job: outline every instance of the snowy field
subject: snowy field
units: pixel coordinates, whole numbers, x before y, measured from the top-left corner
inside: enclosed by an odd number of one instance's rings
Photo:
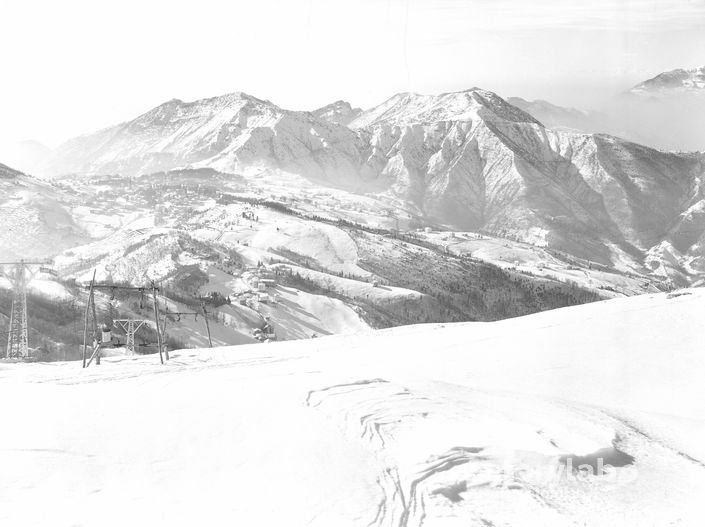
[[[88,525],[467,526],[699,526],[705,514],[702,492],[705,487],[705,337],[700,320],[705,309],[705,290],[693,289],[673,293],[618,299],[498,322],[413,326],[354,336],[338,336],[302,341],[172,352],[172,360],[163,367],[155,356],[104,359],[102,366],[82,370],[79,363],[23,364],[0,362],[0,397],[5,401],[0,439],[0,525]],[[615,467],[595,475],[600,459]]]

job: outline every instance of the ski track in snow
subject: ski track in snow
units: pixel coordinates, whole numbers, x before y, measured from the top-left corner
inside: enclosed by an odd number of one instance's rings
[[[2,525],[92,525],[103,516],[105,526],[135,523],[138,508],[126,507],[104,518],[106,504],[140,502],[140,510],[152,524],[189,525],[202,513],[210,525],[350,525],[376,527],[436,525],[638,526],[697,525],[705,510],[700,496],[705,480],[701,446],[703,407],[697,400],[687,405],[693,387],[702,385],[705,360],[692,352],[705,344],[694,323],[705,304],[705,290],[690,290],[686,296],[657,295],[609,301],[495,323],[448,324],[397,328],[368,335],[340,336],[278,344],[175,351],[163,367],[156,356],[105,358],[101,366],[82,370],[78,363],[30,364],[0,363],[0,397],[18,402],[8,407],[3,421],[12,433],[0,436],[0,492],[10,500],[0,511]],[[566,458],[584,459],[606,449],[615,449],[633,460],[620,468],[621,481],[595,475],[581,481],[540,476],[562,467]],[[621,341],[635,346],[555,348],[571,339],[593,340],[606,324],[624,333]],[[621,387],[587,362],[598,361],[606,371],[623,360],[630,365],[629,386]],[[652,384],[652,363],[687,360],[689,368],[661,367],[658,375],[672,377],[670,383]],[[649,413],[650,400],[624,396],[623,389],[637,395],[653,390],[670,416]],[[24,508],[28,500],[44,502],[48,517]],[[680,347],[667,349],[675,333]],[[679,392],[665,393],[678,379]],[[695,435],[683,434],[692,421]],[[566,352],[578,360],[566,361]]]

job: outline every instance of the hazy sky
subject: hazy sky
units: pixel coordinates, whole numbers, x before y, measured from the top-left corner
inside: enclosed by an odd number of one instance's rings
[[[291,109],[312,109],[341,98],[367,108],[400,91],[436,93],[478,86],[506,95],[549,99],[556,103],[589,106],[593,100],[669,69],[705,65],[705,0],[364,0],[348,1],[326,0],[189,1],[171,0],[0,0],[0,163],[4,145],[31,137],[52,146],[72,136],[129,119],[172,97],[188,100],[241,90]]]

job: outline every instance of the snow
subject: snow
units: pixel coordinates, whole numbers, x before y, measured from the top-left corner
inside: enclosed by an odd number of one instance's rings
[[[370,326],[362,320],[354,306],[335,298],[303,291],[275,284],[267,288],[267,296],[273,299],[266,302],[256,302],[255,309],[239,305],[238,295],[255,292],[249,279],[254,277],[249,273],[245,273],[240,277],[236,278],[211,266],[208,270],[209,281],[201,290],[201,294],[217,292],[225,296],[232,296],[234,303],[228,306],[223,306],[218,310],[227,317],[227,325],[249,334],[254,328],[263,325],[267,319],[272,324],[278,340],[300,339],[333,334],[352,334],[370,331]]]
[[[45,168],[52,174],[76,173],[80,176],[109,173],[135,176],[185,167],[208,168],[229,175],[220,181],[240,179],[239,185],[249,193],[262,195],[274,190],[297,201],[299,210],[399,229],[419,225],[443,226],[455,230],[477,230],[529,242],[547,244],[578,256],[594,258],[602,263],[634,267],[642,264],[639,252],[655,247],[667,237],[663,224],[682,230],[678,217],[702,197],[702,190],[697,191],[702,155],[659,152],[615,138],[547,129],[532,116],[487,90],[475,89],[432,95],[401,93],[360,114],[341,100],[316,112],[290,111],[240,92],[188,103],[174,99],[127,123],[69,141],[58,148]],[[102,211],[103,218],[89,219],[81,206],[74,211],[77,218],[98,223],[83,222],[85,230],[92,236],[108,230],[109,211]],[[689,284],[690,262],[700,257],[700,247],[695,245],[682,251],[677,273]],[[291,249],[289,241],[264,230],[255,242],[264,251],[270,243]],[[340,260],[338,240],[331,240],[333,264],[337,270],[356,264]],[[299,205],[323,189],[329,192],[314,206]],[[217,239],[218,233],[200,229],[196,233],[204,239]],[[617,131],[596,123],[591,132]],[[348,127],[341,123],[354,115]],[[226,240],[237,236],[224,232]]]
[[[705,404],[701,391],[705,372],[705,334],[699,329],[705,290],[690,290],[607,301],[492,323],[420,325],[360,335],[281,343],[172,352],[172,361],[162,367],[155,356],[105,358],[101,366],[83,370],[78,363],[28,364],[0,363],[0,398],[19,402],[5,407],[0,445],[2,456],[0,522],[4,525],[323,525],[443,525],[630,526],[699,525],[705,509],[701,494],[705,479]],[[634,459],[604,475],[580,477],[557,472],[566,456],[582,456],[613,447]]]
[[[344,278],[296,266],[282,264],[277,267],[288,272],[296,273],[305,278],[311,280],[337,294],[353,299],[363,299],[375,303],[379,303],[390,302],[394,300],[420,298],[425,295],[414,290],[390,286],[377,286],[372,282],[366,282]]]
[[[360,268],[357,264],[359,258],[355,243],[349,235],[337,227],[275,212],[265,208],[259,208],[254,211],[248,206],[231,205],[224,208],[214,208],[211,215],[205,215],[193,220],[199,225],[208,225],[195,233],[202,239],[216,239],[222,243],[231,247],[237,247],[243,244],[258,251],[253,263],[259,259],[278,257],[277,252],[283,249],[312,259],[326,269],[336,273],[341,272],[361,277],[370,277],[370,273]],[[257,218],[256,222],[241,217],[242,211],[251,211]]]
[[[30,292],[41,295],[50,299],[62,301],[70,301],[74,298],[71,292],[63,285],[52,280],[40,279],[35,279],[29,283],[27,287]]]
[[[603,295],[634,295],[658,291],[646,275],[636,273],[630,266],[633,262],[626,254],[623,260],[614,262],[614,270],[588,260],[578,259],[557,251],[550,251],[545,247],[538,244],[523,243],[472,232],[443,232],[416,233],[421,239],[432,242],[453,254],[466,255],[478,260],[486,261],[503,268],[515,270],[535,276],[576,284],[589,289],[599,290]],[[619,247],[610,247],[615,255],[620,255]],[[665,256],[661,254],[653,257],[659,261]]]
[[[362,333],[370,331],[370,326],[364,322],[358,313],[353,307],[338,299],[313,294],[291,288],[279,286],[272,291],[277,298],[277,302],[264,305],[260,305],[260,313],[265,316],[269,316],[275,321],[274,328],[278,338],[286,339],[303,338],[335,334],[341,335]]]
[[[35,294],[51,300],[62,301],[67,301],[73,299],[73,295],[71,293],[66,287],[59,283],[54,281],[42,279],[34,279],[28,284],[27,288],[30,294]],[[10,281],[4,277],[0,277],[0,289],[10,290],[12,287]]]
[[[74,221],[65,203],[71,198],[58,189],[15,171],[9,169],[13,179],[0,178],[0,215],[2,219],[2,230],[0,234],[0,260],[9,260],[46,258],[65,248],[81,242],[86,238]],[[4,166],[0,163],[0,172]]]

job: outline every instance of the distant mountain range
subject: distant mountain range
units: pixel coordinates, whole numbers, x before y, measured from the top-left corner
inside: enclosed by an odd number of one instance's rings
[[[636,94],[655,95],[657,94],[691,92],[705,94],[705,66],[702,67],[689,69],[677,69],[667,72],[662,73],[653,78],[638,84],[631,89],[629,93]]]
[[[511,97],[506,100],[511,104],[521,109],[535,117],[547,127],[560,130],[591,133],[609,133],[611,128],[608,115],[603,113],[559,106],[544,100],[529,101],[519,97]]]
[[[397,201],[403,208],[430,223],[454,229],[484,231],[557,248],[578,256],[606,263],[639,260],[654,252],[655,266],[673,259],[705,270],[703,232],[705,221],[702,180],[705,173],[705,154],[663,152],[611,136],[548,128],[530,112],[537,107],[515,99],[525,110],[486,90],[476,89],[438,95],[398,94],[372,109],[360,113],[342,100],[314,112],[293,112],[240,92],[193,102],[171,100],[131,121],[68,141],[56,150],[44,169],[53,176],[111,174],[135,175],[184,167],[209,167],[227,173],[249,174],[277,170],[299,175],[320,184]],[[570,110],[565,118],[580,119],[579,112]],[[556,107],[544,104],[547,111],[556,113]],[[551,125],[558,128],[559,119],[553,119]]]
[[[585,111],[557,106],[546,101],[526,101],[520,98],[510,98],[510,102],[532,114],[548,127],[594,133],[607,133],[659,149],[683,151],[705,151],[705,67],[689,69],[678,69],[660,74],[653,78],[640,83],[610,100],[598,111]]]

